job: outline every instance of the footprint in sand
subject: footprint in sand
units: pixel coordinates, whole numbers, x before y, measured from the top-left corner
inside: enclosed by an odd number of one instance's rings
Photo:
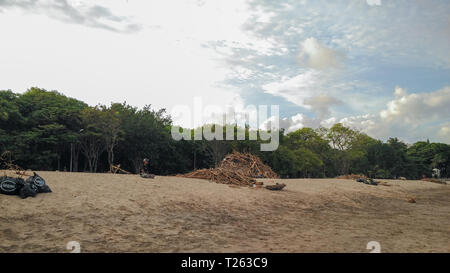
[[[15,240],[13,241],[19,240],[20,240],[20,239],[17,233],[13,231],[14,230],[8,228],[8,229],[3,230],[2,233],[4,235],[0,237],[5,238],[9,240]]]

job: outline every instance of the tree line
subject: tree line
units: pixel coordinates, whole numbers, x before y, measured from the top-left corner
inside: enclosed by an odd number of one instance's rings
[[[439,169],[441,176],[447,177],[450,170],[450,145],[442,143],[431,143],[427,140],[408,145],[394,137],[385,142],[373,138],[363,133],[338,123],[330,128],[304,128],[286,134],[283,130],[279,131],[280,144],[277,150],[270,152],[260,152],[261,139],[248,140],[248,136],[252,131],[248,128],[235,128],[235,135],[239,130],[247,135],[246,140],[199,140],[174,140],[171,135],[172,121],[165,109],[155,110],[149,105],[139,109],[124,103],[113,103],[108,106],[104,105],[90,106],[79,100],[67,97],[59,92],[36,88],[32,88],[22,94],[15,93],[10,90],[0,91],[0,150],[3,160],[13,160],[15,164],[27,169],[84,172],[108,172],[112,164],[120,164],[121,168],[134,173],[139,172],[143,158],[150,158],[152,172],[159,175],[183,173],[196,169],[214,167],[227,154],[233,151],[249,152],[258,156],[283,177],[296,178],[310,178],[333,177],[345,174],[362,174],[375,178],[396,178],[401,176],[411,179],[416,179],[424,176],[431,177],[433,169]]]

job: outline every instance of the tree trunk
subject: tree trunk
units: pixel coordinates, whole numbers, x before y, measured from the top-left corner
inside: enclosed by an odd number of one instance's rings
[[[114,147],[112,146],[107,149],[108,157],[107,155],[108,159],[108,164],[111,172],[111,166],[113,165],[114,161]]]
[[[140,157],[135,157],[132,161],[133,166],[135,170],[135,173],[140,173],[140,165],[141,167],[140,162],[141,161]]]
[[[193,169],[196,170],[196,150],[194,147],[194,154],[193,165]]]
[[[72,170],[74,172],[78,172],[79,160],[79,156],[81,148],[80,148],[78,144],[76,144],[74,145],[73,156],[73,160],[72,165],[73,163]]]

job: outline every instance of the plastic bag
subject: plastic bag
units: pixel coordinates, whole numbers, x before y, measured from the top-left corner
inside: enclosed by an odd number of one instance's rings
[[[23,199],[29,197],[35,197],[39,193],[45,193],[52,192],[50,188],[46,183],[44,179],[34,172],[34,175],[28,178],[26,181],[19,177],[18,178],[14,178],[6,176],[0,177],[0,193],[10,195],[19,195]]]
[[[52,192],[50,188],[46,183],[44,179],[37,174],[38,173],[33,172],[34,175],[30,177],[26,180],[26,182],[32,184],[36,189],[37,193],[45,193]]]
[[[37,195],[38,191],[37,187],[32,183],[27,182],[26,181],[24,185],[19,191],[19,196],[23,199],[27,198],[28,197],[34,197]]]
[[[0,193],[10,195],[18,195],[20,190],[23,186],[25,183],[23,179],[19,178],[14,178],[5,176],[0,178]]]

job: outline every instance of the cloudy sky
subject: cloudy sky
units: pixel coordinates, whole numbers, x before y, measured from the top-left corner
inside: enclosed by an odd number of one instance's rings
[[[186,104],[193,107],[193,97],[200,97],[205,105],[233,105],[240,110],[249,105],[279,105],[282,126],[291,131],[306,126],[329,126],[338,121],[383,140],[394,135],[408,142],[427,139],[450,144],[450,2],[429,0],[344,0],[340,1],[300,0],[291,1],[245,0],[178,0],[153,1],[135,0],[100,0],[82,1],[60,0],[0,0],[0,88],[22,93],[32,86],[58,91],[93,105],[99,103],[124,102],[140,107],[147,104],[170,111],[175,105]],[[188,120],[176,116],[178,123],[189,124]]]

